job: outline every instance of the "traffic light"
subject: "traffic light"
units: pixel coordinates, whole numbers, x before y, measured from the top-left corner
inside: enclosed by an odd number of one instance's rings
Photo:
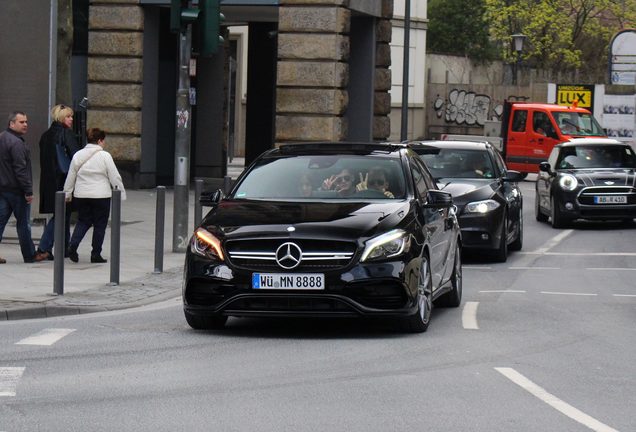
[[[200,13],[199,9],[188,7],[188,0],[171,0],[171,8],[170,25],[171,31],[176,33],[180,32],[184,32],[188,24],[190,24],[196,21]]]
[[[218,48],[224,41],[221,35],[221,24],[225,19],[224,15],[220,12],[220,0],[199,0],[199,7],[201,12],[199,18],[200,53],[203,56],[210,56],[218,53]]]

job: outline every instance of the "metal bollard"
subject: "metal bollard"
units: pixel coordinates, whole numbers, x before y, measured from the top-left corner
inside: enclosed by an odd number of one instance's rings
[[[224,176],[224,182],[223,191],[225,195],[229,194],[230,191],[232,186],[232,180],[230,176]]]
[[[54,247],[54,256],[56,257],[54,260],[54,294],[59,295],[64,295],[64,274],[65,236],[66,205],[65,198],[65,192],[61,191],[57,191],[55,196]]]
[[[200,223],[202,219],[202,206],[200,200],[202,194],[203,188],[203,179],[195,179],[194,183],[195,185],[195,192],[194,207],[195,205],[194,214],[194,226],[195,230]]]
[[[120,273],[120,239],[121,217],[121,191],[115,188],[112,193],[111,226],[111,254],[110,277],[110,285],[119,285]]]
[[[157,186],[156,209],[155,238],[154,273],[162,273],[163,269],[164,234],[165,226],[165,198],[166,186]]]

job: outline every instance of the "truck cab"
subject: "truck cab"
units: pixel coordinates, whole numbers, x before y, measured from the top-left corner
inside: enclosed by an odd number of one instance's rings
[[[503,150],[507,164],[510,169],[519,171],[525,174],[539,172],[539,162],[547,160],[552,149],[556,144],[567,141],[572,138],[595,137],[606,137],[605,132],[589,111],[582,108],[548,104],[511,102],[505,102],[502,126]]]

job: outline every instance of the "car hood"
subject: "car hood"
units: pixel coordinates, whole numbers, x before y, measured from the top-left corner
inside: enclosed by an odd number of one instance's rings
[[[561,173],[567,173],[573,175],[587,187],[592,186],[636,186],[636,169],[614,168],[596,168],[594,169],[562,170]]]
[[[438,187],[442,190],[450,193],[453,197],[453,203],[460,206],[472,201],[489,199],[497,189],[498,183],[495,179],[461,179],[443,178],[438,181]]]
[[[392,229],[398,226],[411,212],[411,203],[407,200],[382,203],[347,202],[332,203],[322,202],[289,202],[242,200],[227,200],[222,201],[207,214],[200,225],[223,239],[251,237],[267,237],[284,235],[291,237],[320,237],[326,239],[331,238],[339,240],[356,239]]]

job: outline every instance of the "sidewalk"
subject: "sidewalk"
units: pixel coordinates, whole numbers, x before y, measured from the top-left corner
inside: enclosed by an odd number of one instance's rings
[[[86,235],[79,248],[79,263],[73,263],[68,259],[64,259],[64,294],[60,296],[54,295],[54,260],[28,264],[24,263],[19,248],[15,227],[15,219],[11,218],[5,230],[3,239],[0,245],[0,256],[7,260],[7,264],[0,264],[0,320],[47,317],[128,308],[173,298],[181,295],[181,281],[185,253],[172,253],[173,190],[168,189],[166,193],[163,273],[154,274],[154,257],[156,202],[156,191],[152,189],[127,191],[127,200],[122,202],[122,212],[119,285],[112,286],[110,282],[110,226],[107,230],[102,254],[109,262],[104,264],[90,264],[90,256],[92,228]],[[36,247],[43,229],[42,225],[33,225],[32,234]],[[189,218],[192,229],[194,222],[194,196],[191,192]]]

